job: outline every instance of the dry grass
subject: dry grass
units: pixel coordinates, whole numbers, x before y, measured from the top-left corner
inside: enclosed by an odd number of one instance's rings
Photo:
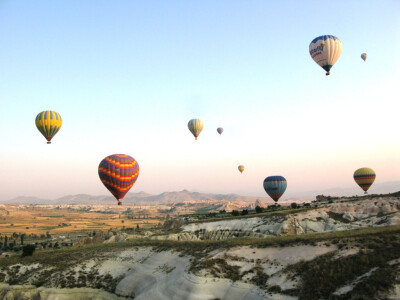
[[[10,205],[2,210],[0,216],[0,233],[3,235],[10,235],[13,233],[38,234],[36,235],[46,234],[47,231],[51,234],[64,234],[76,232],[99,230],[108,230],[109,228],[118,229],[132,227],[136,228],[137,224],[142,228],[149,228],[158,224],[161,220],[153,219],[128,219],[124,214],[115,214],[91,212],[78,212],[69,210],[65,208],[60,209],[36,207],[21,207]]]

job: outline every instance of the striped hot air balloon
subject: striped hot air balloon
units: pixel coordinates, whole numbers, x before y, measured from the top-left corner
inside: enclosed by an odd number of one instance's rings
[[[62,125],[62,119],[59,113],[52,111],[42,111],[37,115],[35,120],[36,126],[38,129],[47,140],[47,144],[51,144],[51,140],[60,129]]]
[[[326,75],[330,75],[330,70],[335,63],[336,63],[340,56],[342,51],[342,44],[340,40],[336,37],[332,35],[324,35],[316,38],[310,43],[309,48],[309,53],[313,60],[327,72]]]
[[[121,154],[114,154],[109,156],[108,156],[101,161],[98,168],[98,172],[100,179],[105,186],[114,196],[117,200],[119,205],[121,205],[120,199],[123,199],[124,197],[135,183],[138,177],[139,173],[139,166],[136,160],[129,155]]]
[[[357,169],[354,173],[353,177],[356,183],[364,190],[365,194],[367,194],[367,192],[370,187],[373,183],[376,177],[374,170],[370,168],[365,167],[363,168]]]
[[[203,121],[202,121],[199,119],[193,119],[188,122],[188,127],[190,131],[194,136],[197,141],[197,138],[201,132],[204,126]]]
[[[263,186],[267,194],[276,202],[278,201],[285,191],[287,187],[287,182],[285,178],[281,176],[270,176],[264,179]]]

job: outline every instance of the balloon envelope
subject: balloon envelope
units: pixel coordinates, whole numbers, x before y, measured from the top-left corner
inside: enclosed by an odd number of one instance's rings
[[[47,144],[51,144],[51,140],[60,129],[62,125],[62,119],[59,113],[52,111],[42,111],[36,116],[35,123],[37,128],[42,134],[46,139],[48,141]]]
[[[243,165],[239,165],[238,168],[238,170],[242,173],[244,171],[245,167]]]
[[[224,128],[220,127],[218,129],[217,127],[217,132],[221,135],[223,131],[223,129]]]
[[[188,122],[188,127],[190,131],[194,136],[197,141],[197,138],[201,132],[204,126],[203,121],[202,121],[199,119],[193,119]]]
[[[367,53],[363,53],[362,52],[361,57],[365,62],[368,57]]]
[[[373,169],[364,167],[364,168],[357,169],[354,173],[353,177],[357,184],[362,188],[366,194],[368,190],[373,183],[376,177],[376,175]]]
[[[98,172],[100,179],[105,186],[114,196],[120,204],[119,200],[124,198],[124,197],[135,183],[138,177],[139,173],[139,166],[136,160],[128,155],[122,154],[114,154],[109,156],[108,156],[101,161],[98,168]]]
[[[287,182],[285,178],[281,176],[270,176],[264,179],[263,186],[267,194],[276,202],[278,201],[285,191],[287,187]]]
[[[333,65],[336,63],[340,56],[342,51],[342,44],[340,40],[336,37],[332,35],[324,35],[316,38],[310,43],[309,48],[309,53],[313,60],[327,72],[326,75],[330,74],[329,72]]]

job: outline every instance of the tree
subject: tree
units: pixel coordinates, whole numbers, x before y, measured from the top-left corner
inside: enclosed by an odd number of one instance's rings
[[[231,214],[234,216],[239,216],[240,215],[239,211],[235,210],[232,210]]]
[[[28,256],[32,256],[33,252],[34,252],[36,247],[35,246],[35,245],[30,244],[25,246],[22,249],[22,257]]]
[[[298,204],[294,202],[292,203],[291,204],[291,208],[294,209],[298,208],[300,206],[296,205]]]
[[[247,209],[243,209],[245,210],[242,210],[241,215],[247,215],[248,214],[248,210]]]
[[[256,213],[262,213],[263,212],[263,208],[259,206],[256,206],[255,209]]]
[[[5,236],[4,248],[5,247],[9,246],[8,245],[8,236]]]
[[[138,231],[140,228],[138,223],[136,228],[137,228]]]
[[[25,234],[22,234],[20,237],[21,241],[21,245],[24,245],[24,238]]]

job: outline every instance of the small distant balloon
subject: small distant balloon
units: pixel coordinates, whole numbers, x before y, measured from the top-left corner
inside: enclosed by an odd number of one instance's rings
[[[123,199],[128,192],[135,183],[138,177],[139,173],[139,166],[136,160],[129,155],[121,154],[114,154],[108,156],[101,161],[98,168],[98,172],[100,179],[105,186],[117,200],[119,205],[121,205],[120,199]]]
[[[223,129],[224,128],[220,127],[218,129],[217,127],[217,132],[221,135],[223,131]]]
[[[367,53],[363,53],[362,52],[361,57],[364,61],[366,61],[368,57]]]
[[[354,173],[353,177],[356,182],[366,194],[368,190],[375,180],[376,176],[374,170],[370,168],[365,167],[363,168],[357,169]]]
[[[276,175],[278,176],[270,176],[264,179],[263,186],[267,194],[276,202],[278,201],[285,191],[287,187],[287,183],[286,179],[282,176]]]
[[[324,35],[316,38],[310,43],[309,47],[309,51],[310,55],[314,61],[326,71],[326,75],[330,75],[330,70],[340,57],[342,50],[342,44],[340,40],[336,37],[332,35]]]
[[[204,126],[203,121],[202,121],[199,119],[193,119],[188,122],[188,127],[190,131],[194,136],[197,141],[197,138],[201,132]]]
[[[238,169],[242,174],[245,168],[243,165],[239,165],[238,168]]]
[[[47,140],[47,144],[51,144],[52,139],[60,129],[62,125],[62,119],[59,113],[58,113],[54,111],[42,111],[36,116],[35,123],[37,128]]]

